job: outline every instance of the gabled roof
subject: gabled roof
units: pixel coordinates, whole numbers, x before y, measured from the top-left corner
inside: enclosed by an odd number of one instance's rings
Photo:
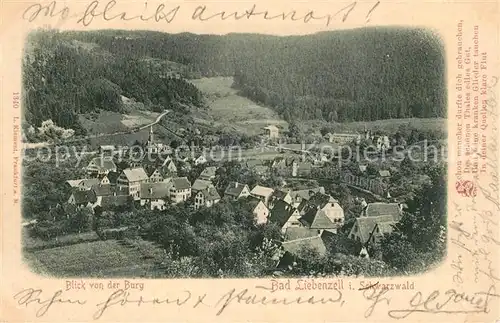
[[[119,177],[120,173],[118,172],[110,171],[107,175],[107,177],[111,184],[116,184],[117,178]]]
[[[234,197],[238,197],[246,186],[247,188],[249,187],[245,184],[244,184],[236,182],[232,182],[231,181],[225,190],[224,195],[232,196]]]
[[[361,172],[365,172],[367,169],[367,165],[359,165],[359,169]]]
[[[210,186],[200,191],[199,190],[198,194],[202,194],[204,196],[205,200],[210,201],[220,200],[221,197],[215,188],[216,187]]]
[[[213,166],[209,166],[204,169],[200,175],[199,179],[200,178],[212,178],[216,176],[217,167]]]
[[[97,184],[92,186],[92,190],[93,190],[96,196],[100,196],[119,195],[129,195],[129,189],[126,187],[117,187],[113,185],[107,184]]]
[[[394,222],[393,216],[389,215],[381,215],[383,216],[362,217],[356,218],[356,222],[355,225],[357,225],[359,229],[360,238],[362,243],[366,243],[369,239],[370,235],[374,228],[377,223],[389,222],[390,223]]]
[[[390,203],[377,202],[373,203],[369,203],[366,208],[363,214],[367,217],[373,217],[385,215],[389,215],[392,216],[395,221],[399,221],[400,215],[400,207],[398,203]]]
[[[296,256],[300,255],[300,252],[305,248],[315,250],[321,256],[325,256],[327,251],[323,241],[319,235],[317,236],[283,242],[282,245],[284,250],[289,253]]]
[[[88,179],[85,179],[69,180],[65,182],[70,185],[72,187],[77,187],[77,186],[89,189],[93,187],[92,186],[100,183],[100,180],[97,178],[92,178]]]
[[[91,203],[95,203],[97,200],[95,193],[91,190],[87,190],[83,191],[79,190],[75,190],[72,194],[73,195],[75,200],[75,204],[85,204],[90,202]]]
[[[274,190],[272,188],[264,187],[265,186],[256,185],[250,192],[252,195],[265,197],[267,198],[271,196]]]
[[[391,175],[389,171],[387,170],[380,170],[379,173],[380,176],[383,177],[390,177]]]
[[[143,199],[163,199],[169,196],[170,192],[171,184],[170,182],[160,182],[156,183],[142,183],[140,187],[140,198]]]
[[[116,165],[113,161],[112,158],[106,157],[94,157],[89,164],[89,165],[92,163],[96,165],[99,169],[104,169],[110,171],[114,169],[116,169]]]
[[[147,180],[148,176],[145,171],[142,167],[139,167],[135,168],[128,168],[123,170],[123,172],[129,182],[133,182]]]
[[[304,227],[288,227],[286,230],[284,239],[286,240],[284,241],[289,241],[306,238],[314,237],[319,235],[321,231],[319,230],[314,230]]]
[[[191,184],[187,178],[188,177],[175,177],[177,178],[172,178],[172,183],[174,188],[178,190],[190,189],[191,188]]]
[[[271,222],[276,223],[279,227],[283,227],[284,224],[289,220],[290,216],[294,213],[295,209],[294,207],[282,200],[277,200],[273,208],[270,213],[269,220]]]
[[[195,192],[203,190],[209,187],[213,187],[213,183],[211,181],[198,178],[198,179],[195,180],[192,185],[192,190]]]
[[[337,203],[338,205],[338,201],[336,199],[329,195],[318,192],[311,196],[307,203],[309,203],[319,207],[322,208],[327,204],[330,203]]]
[[[259,198],[252,196],[247,196],[245,202],[250,209],[253,210],[261,203],[263,204],[263,203]]]
[[[300,218],[300,221],[306,226],[312,229],[334,229],[339,227],[329,219],[324,211],[311,208]]]
[[[394,225],[398,222],[394,221],[389,221],[391,222],[383,222],[377,223],[374,229],[375,231],[378,227],[379,231],[378,234],[389,234],[393,232],[394,228]]]
[[[279,190],[274,190],[271,196],[272,198],[281,200],[282,199],[286,197],[286,195],[290,193],[290,191],[285,191],[281,190],[277,189]]]
[[[310,197],[315,194],[319,192],[322,193],[326,192],[325,191],[323,187],[316,187],[318,188],[313,188],[300,190],[292,191],[291,194],[292,198],[295,199],[298,197],[303,198],[301,199],[309,200]]]

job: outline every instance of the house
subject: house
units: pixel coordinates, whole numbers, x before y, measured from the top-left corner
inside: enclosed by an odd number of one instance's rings
[[[311,237],[301,238],[293,240],[284,241],[282,244],[282,248],[284,253],[278,264],[279,268],[287,267],[293,264],[296,259],[301,259],[302,257],[307,255],[310,256],[312,252],[316,253],[318,257],[323,257],[327,254],[327,250],[325,245],[320,235],[315,235]]]
[[[326,139],[331,143],[344,144],[348,144],[352,142],[356,142],[356,144],[359,144],[361,140],[361,134],[355,133],[328,133],[325,135],[325,139]]]
[[[128,202],[129,192],[127,187],[119,187],[112,185],[108,184],[102,185],[104,184],[93,185],[92,189],[96,197],[96,201],[93,206],[99,206],[104,207],[104,205],[110,205],[109,201],[114,200],[107,197],[118,197],[123,196]],[[115,202],[110,204],[116,204]]]
[[[84,179],[70,180],[66,181],[66,184],[70,186],[70,188],[78,190],[89,190],[93,187],[92,186],[96,185],[100,183],[100,180],[97,178],[93,178],[89,179]]]
[[[177,169],[173,163],[174,162],[170,162],[170,167],[166,166],[162,166],[152,169],[149,173],[149,182],[159,182],[166,181],[170,180],[171,177],[176,175]]]
[[[300,221],[300,215],[297,209],[293,207],[293,206],[282,200],[277,200],[275,204],[270,213],[269,222],[275,223],[281,230],[282,234],[285,234],[286,230],[291,227],[301,227],[303,226]]]
[[[362,173],[366,172],[367,168],[367,165],[359,165],[359,169],[361,173]]]
[[[249,185],[239,183],[237,182],[231,182],[226,188],[224,193],[224,197],[228,196],[228,197],[236,200],[242,197],[245,197],[250,195],[250,190],[248,186]]]
[[[194,160],[194,164],[197,165],[201,165],[207,163],[208,160],[207,159],[204,155],[200,155],[199,157]]]
[[[199,179],[211,181],[215,179],[216,175],[217,167],[213,166],[208,166],[210,167],[206,167],[202,172],[199,177]]]
[[[75,189],[72,193],[68,200],[68,204],[71,204],[79,207],[91,206],[98,201],[95,194],[93,190],[81,190]]]
[[[194,204],[195,209],[198,209],[202,207],[210,207],[219,202],[221,198],[215,187],[212,185],[198,191],[195,195]]]
[[[380,170],[379,172],[379,176],[383,178],[387,178],[391,176],[391,173],[387,170]]]
[[[187,178],[188,177],[179,177],[175,178],[172,178],[171,183],[172,184],[170,188],[170,198],[172,202],[174,204],[186,201],[188,199],[191,197],[191,185]]]
[[[257,185],[251,190],[250,194],[258,198],[263,201],[263,203],[267,206],[269,202],[269,200],[274,191],[272,188],[265,187],[263,186]]]
[[[315,237],[321,235],[321,231],[319,230],[311,230],[305,227],[288,227],[284,235],[284,241],[289,241],[307,238],[310,238]]]
[[[377,222],[369,236],[368,240],[368,244],[370,244],[379,243],[385,234],[389,234],[393,232],[395,224],[398,222],[394,221],[388,221],[386,222]]]
[[[156,182],[152,183],[142,183],[140,186],[140,202],[141,206],[148,206],[152,210],[156,209],[161,210],[165,209],[170,199],[170,194],[172,183],[170,182]]]
[[[198,178],[193,183],[191,188],[193,195],[199,192],[200,191],[207,189],[209,187],[214,187],[213,183],[209,180],[206,180]]]
[[[91,187],[97,197],[107,196],[112,195],[129,195],[128,188],[126,187],[120,187],[114,186],[110,184],[97,184]]]
[[[343,226],[344,222],[344,212],[342,208],[335,199],[328,195],[320,193],[317,193],[307,201],[304,201],[300,204],[307,204],[302,207],[302,215],[300,219],[301,222],[304,226],[314,230],[328,231],[335,234],[339,228]],[[300,205],[299,207],[299,212],[301,212]]]
[[[250,196],[249,196],[246,201],[257,221],[257,224],[262,224],[267,223],[269,215],[269,210],[266,205],[262,202],[262,200],[256,197]]]
[[[292,175],[293,177],[302,176],[307,176],[311,174],[312,166],[310,163],[306,162],[300,162],[294,161],[292,164]]]
[[[395,223],[393,215],[382,215],[378,216],[361,217],[357,218],[349,234],[349,238],[355,240],[359,242],[363,245],[366,245],[370,240],[374,229],[377,224],[382,223],[385,229],[385,225],[391,225]]]
[[[129,195],[133,196],[136,201],[140,199],[139,193],[140,195],[140,185],[148,181],[148,177],[145,171],[141,166],[136,168],[130,168],[124,169],[120,175],[117,179],[117,187],[127,187],[129,191]]]
[[[288,165],[287,166],[287,161],[285,157],[279,156],[275,158],[274,159],[271,163],[271,168],[275,169],[282,170],[286,169]]]
[[[264,135],[269,139],[275,139],[279,137],[279,128],[273,125],[270,125],[263,128],[264,132]]]
[[[317,193],[325,193],[325,191],[323,187],[318,187],[316,188],[312,188],[300,190],[298,190],[290,192],[290,193],[292,200],[292,204],[294,207],[298,207],[302,201],[306,200],[306,201],[310,199],[310,197]]]
[[[96,157],[91,160],[86,168],[87,173],[93,175],[97,175],[106,174],[112,171],[115,172],[117,171],[117,167],[112,158],[108,157]]]
[[[361,213],[360,217],[374,217],[387,215],[392,217],[394,221],[399,221],[401,216],[402,209],[402,205],[395,203],[390,203],[377,202],[373,203],[368,203]]]
[[[273,208],[275,203],[279,200],[281,200],[291,205],[292,203],[292,197],[290,193],[292,191],[288,190],[286,191],[277,189],[279,190],[272,191],[274,192],[272,193],[268,204],[269,204],[269,208],[272,209]]]
[[[116,172],[112,171],[107,174],[106,173],[107,181],[108,179],[110,185],[115,185],[117,184],[117,180],[119,176],[122,173],[118,172]]]

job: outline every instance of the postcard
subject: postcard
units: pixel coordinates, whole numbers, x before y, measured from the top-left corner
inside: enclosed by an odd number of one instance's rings
[[[2,1],[1,45],[2,153],[0,317],[4,322],[362,322],[492,322],[500,320],[498,129],[499,13],[498,1],[233,1],[43,1]]]

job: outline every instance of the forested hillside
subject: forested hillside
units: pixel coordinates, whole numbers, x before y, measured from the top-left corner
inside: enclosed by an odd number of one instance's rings
[[[373,28],[318,33],[313,35],[284,37],[250,34],[207,35],[181,34],[168,34],[144,31],[131,32],[125,31],[73,32],[64,33],[65,37],[77,38],[82,41],[99,44],[103,48],[116,55],[126,54],[136,58],[147,56],[176,62],[188,66],[182,73],[185,77],[196,78],[203,76],[235,76],[235,87],[239,89],[241,94],[275,109],[287,120],[304,119],[323,119],[329,121],[351,121],[417,117],[425,118],[446,116],[446,108],[444,51],[440,40],[429,32],[417,29]]]
[[[80,135],[84,130],[79,123],[77,115],[104,110],[125,113],[124,97],[144,104],[144,108],[156,111],[166,109],[182,109],[182,104],[203,106],[202,96],[195,86],[176,76],[175,66],[170,70],[167,63],[143,57],[128,56],[128,52],[118,52],[112,53],[92,43],[78,41],[65,34],[52,31],[40,31],[30,35],[27,40],[23,65],[23,87],[24,115],[26,123],[38,127],[45,120],[51,119],[59,126],[73,129]]]

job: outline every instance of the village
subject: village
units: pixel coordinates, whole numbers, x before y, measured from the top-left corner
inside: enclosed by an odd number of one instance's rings
[[[251,209],[256,225],[274,224],[278,226],[282,235],[280,259],[276,259],[276,266],[282,264],[282,258],[296,258],[304,247],[325,256],[327,250],[324,241],[334,235],[344,226],[345,212],[337,197],[327,193],[323,186],[305,187],[298,189],[291,189],[284,183],[270,188],[258,183],[250,187],[246,182],[232,181],[224,188],[218,190],[215,183],[219,167],[202,155],[191,160],[185,159],[176,163],[169,153],[163,154],[171,148],[155,139],[153,127],[151,127],[148,140],[143,144],[141,157],[112,145],[101,146],[98,152],[99,156],[93,158],[85,168],[86,178],[71,179],[66,182],[71,191],[67,204],[82,208],[91,209],[94,214],[101,214],[103,210],[124,206],[132,201],[143,208],[162,211],[172,206],[182,203],[195,210],[212,207],[222,200],[229,201],[243,200]],[[369,258],[370,245],[376,243],[386,234],[390,233],[403,214],[404,203],[383,199],[368,203],[364,197],[355,197],[355,203],[359,204],[361,212],[356,215],[355,223],[348,234],[349,239],[361,246],[358,256]],[[246,159],[238,162],[251,169],[263,179],[275,170],[292,178],[311,177],[311,173],[314,168],[320,169],[317,157],[310,160],[300,160],[296,158],[277,157],[268,161]],[[365,191],[376,196],[384,194],[384,185],[381,179],[365,179],[347,172],[342,177],[351,185],[357,185],[361,191]],[[343,145],[360,143],[362,134],[344,133],[334,134],[328,133],[325,137],[328,142]],[[202,169],[200,175],[191,182],[186,176],[179,176],[180,162],[186,168],[198,167]],[[263,137],[269,140],[277,139],[280,135],[277,127],[269,126],[264,129]],[[388,136],[379,136],[375,141],[377,149],[389,150],[390,144]],[[390,176],[390,170],[381,170],[378,176],[383,179]],[[370,139],[371,134],[365,130],[364,138]],[[366,171],[366,165],[360,167],[360,171]],[[117,167],[124,164],[126,168]],[[125,163],[120,161],[129,160]]]

